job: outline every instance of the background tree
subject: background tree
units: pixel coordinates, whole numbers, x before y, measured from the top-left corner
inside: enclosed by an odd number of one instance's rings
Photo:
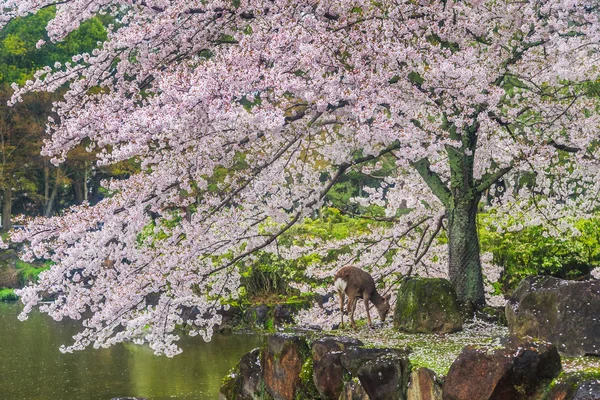
[[[47,119],[51,115],[52,103],[60,98],[60,94],[44,94],[26,97],[24,102],[16,107],[8,107],[12,91],[10,84],[14,82],[22,84],[33,77],[35,71],[48,65],[69,61],[73,55],[91,50],[107,37],[102,23],[96,18],[87,21],[77,30],[71,33],[65,41],[36,48],[39,42],[49,40],[45,28],[55,14],[54,7],[49,7],[29,17],[15,19],[0,31],[0,103],[0,180],[0,190],[2,194],[2,228],[6,231],[11,229],[12,225],[11,219],[15,202],[19,211],[35,216],[40,212],[49,217],[55,209],[59,189],[68,182],[61,167],[52,167],[48,157],[40,157],[39,153],[42,147]],[[79,186],[75,186],[79,192],[76,201],[82,196]],[[73,171],[72,174],[77,175],[79,171]]]
[[[278,238],[321,205],[335,183],[352,171],[365,170],[375,160],[393,156],[397,172],[354,200],[364,207],[382,206],[391,224],[371,233],[369,239],[322,245],[348,248],[331,266],[352,262],[360,266],[391,268],[404,275],[446,270],[462,300],[482,305],[484,297],[479,244],[475,221],[482,195],[502,178],[507,189],[498,207],[507,206],[527,224],[548,223],[557,233],[571,228],[554,220],[571,213],[595,210],[598,202],[597,161],[598,103],[590,88],[599,75],[594,60],[599,51],[600,27],[597,1],[532,0],[525,2],[490,0],[398,2],[344,1],[218,1],[191,3],[187,1],[104,2],[69,0],[60,3],[56,18],[47,26],[50,39],[61,40],[75,27],[98,12],[119,13],[119,25],[112,26],[103,47],[75,58],[73,64],[40,70],[35,80],[15,89],[14,102],[26,92],[51,91],[70,84],[44,151],[60,160],[83,141],[98,152],[101,165],[137,158],[142,170],[128,179],[106,184],[111,195],[92,207],[82,206],[61,217],[39,219],[13,239],[32,241],[30,256],[50,257],[57,263],[43,275],[39,284],[21,291],[26,314],[38,303],[41,293],[56,293],[56,302],[40,307],[55,318],[81,318],[85,311],[93,311],[71,349],[108,345],[130,338],[144,338],[159,353],[176,354],[174,327],[185,322],[207,338],[220,320],[217,298],[236,296],[240,277],[236,267],[262,251],[280,252],[291,258],[302,256],[303,250],[293,243],[286,249],[278,249]],[[2,21],[49,6],[50,1],[3,0]],[[195,320],[183,320],[181,312],[188,306],[200,310]],[[446,227],[448,242],[445,253],[434,239]],[[535,178],[531,187],[517,184],[524,175]]]

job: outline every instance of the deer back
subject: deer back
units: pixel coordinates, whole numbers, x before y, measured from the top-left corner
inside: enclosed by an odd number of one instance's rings
[[[356,267],[350,266],[346,266],[338,270],[334,278],[335,286],[338,290],[343,290],[348,296],[358,296],[362,298],[366,293],[369,298],[375,293],[375,284],[373,279],[370,274]]]

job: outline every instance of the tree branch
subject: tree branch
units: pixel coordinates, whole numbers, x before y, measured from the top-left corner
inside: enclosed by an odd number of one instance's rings
[[[509,166],[500,169],[493,173],[489,173],[484,175],[481,179],[475,182],[475,188],[478,193],[482,193],[489,188],[489,187],[500,179],[514,167],[514,163],[512,161]]]
[[[417,171],[438,199],[442,202],[445,207],[449,208],[452,196],[450,191],[446,184],[441,179],[437,173],[433,172],[430,168],[431,164],[427,158],[424,158],[410,164],[417,170]]]

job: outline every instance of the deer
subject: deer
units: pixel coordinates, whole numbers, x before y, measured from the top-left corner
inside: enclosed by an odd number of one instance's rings
[[[360,298],[364,300],[369,325],[371,329],[373,327],[369,311],[370,302],[372,302],[377,310],[382,322],[384,322],[390,308],[389,302],[391,295],[382,296],[377,292],[373,278],[370,274],[356,267],[350,266],[345,266],[338,270],[334,278],[334,287],[338,294],[340,299],[341,323],[339,328],[344,328],[344,306],[345,296],[348,296],[347,312],[349,315],[351,326],[354,330],[357,330],[354,318],[354,313],[356,306],[357,299]]]

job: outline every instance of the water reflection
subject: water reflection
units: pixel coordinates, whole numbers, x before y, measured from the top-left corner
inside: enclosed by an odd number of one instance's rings
[[[20,305],[0,303],[0,399],[23,400],[106,400],[119,396],[131,396],[146,397],[151,400],[180,399],[216,399],[221,379],[242,355],[263,342],[262,337],[251,335],[217,335],[207,344],[200,338],[183,338],[180,344],[184,349],[184,353],[171,359],[154,356],[149,347],[130,344],[114,346],[108,349],[95,350],[91,349],[71,354],[62,354],[58,349],[60,345],[71,343],[71,336],[78,330],[71,321],[55,322],[43,315],[34,312],[26,322],[19,322],[16,318],[20,309]]]

